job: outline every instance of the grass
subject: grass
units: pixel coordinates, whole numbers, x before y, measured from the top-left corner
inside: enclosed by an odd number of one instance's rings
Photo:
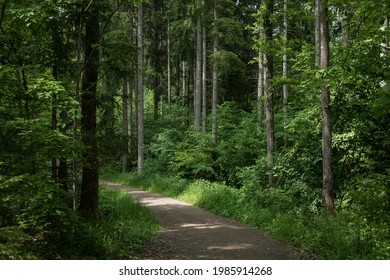
[[[83,220],[74,212],[70,210],[71,217],[63,217],[63,226],[58,226],[50,231],[31,233],[19,225],[4,227],[0,227],[0,259],[33,259],[37,260],[48,259],[101,259],[105,260],[128,259],[136,259],[139,251],[149,242],[159,229],[159,223],[150,211],[133,200],[130,196],[118,191],[100,188],[100,219],[96,221],[89,221]]]
[[[296,245],[320,258],[329,259],[390,259],[390,246],[388,224],[376,224],[364,219],[356,212],[343,210],[339,212],[337,218],[332,218],[319,207],[314,207],[312,202],[304,203],[296,201],[297,193],[291,190],[287,191],[278,189],[248,190],[244,188],[239,190],[219,183],[212,183],[204,180],[190,181],[173,177],[168,177],[157,174],[138,175],[133,173],[126,174],[106,174],[105,179],[119,183],[126,184],[180,199],[219,215],[227,217],[267,231],[272,235],[282,241]],[[303,196],[298,196],[300,201],[311,198]]]
[[[144,245],[148,243],[159,229],[159,224],[155,217],[150,213],[148,209],[133,201],[131,197],[121,192],[102,188],[100,196],[100,220],[95,223],[87,223],[87,229],[99,245],[98,250],[100,259],[131,259],[135,258],[137,253],[142,249]]]

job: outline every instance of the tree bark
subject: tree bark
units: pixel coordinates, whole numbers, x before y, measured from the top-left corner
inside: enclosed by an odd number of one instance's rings
[[[320,47],[321,42],[320,41],[321,37],[320,22],[319,10],[321,3],[322,0],[316,0],[315,5],[315,29],[315,66],[318,67],[320,66],[321,46]]]
[[[263,53],[259,50],[258,57],[258,88],[257,97],[258,123],[258,135],[260,136],[263,130],[262,126],[263,126],[264,104],[263,100],[264,94],[264,67],[263,63],[264,59]]]
[[[197,17],[196,38],[196,58],[195,79],[194,102],[194,127],[196,130],[201,128],[201,101],[202,95],[201,91],[202,91],[201,85],[202,71],[202,31],[201,16],[200,11]],[[202,0],[197,0],[197,7],[199,11],[202,5]]]
[[[336,211],[334,204],[333,179],[332,168],[332,141],[331,118],[331,105],[330,92],[327,80],[323,78],[321,89],[322,105],[322,138],[323,168],[323,192],[322,190],[323,205],[330,210],[333,215]],[[329,46],[329,38],[327,6],[327,0],[321,0],[319,8],[319,18],[321,38],[320,43],[321,48],[320,65],[321,68],[326,70],[329,66],[329,57],[330,53]]]
[[[217,140],[218,118],[218,113],[217,109],[218,103],[218,62],[216,58],[218,52],[219,44],[218,29],[216,25],[214,34],[213,51],[214,61],[213,65],[212,84],[212,119],[213,117],[212,126],[212,140],[215,147],[217,144]],[[214,3],[214,22],[216,23],[218,19],[217,6],[217,0],[215,0]]]
[[[274,176],[273,171],[275,148],[274,116],[274,100],[273,91],[272,87],[271,80],[273,76],[273,57],[271,49],[269,44],[272,44],[273,30],[271,19],[271,16],[273,12],[273,1],[269,1],[265,3],[264,21],[265,43],[267,47],[264,56],[264,90],[266,97],[266,101],[265,105],[266,109],[266,123],[267,145],[267,151],[269,178],[269,187],[275,187],[275,180]]]
[[[144,157],[144,102],[143,79],[143,67],[144,69],[143,62],[143,4],[141,3],[138,8],[138,25],[137,30],[138,30],[137,34],[138,60],[137,64],[138,64],[137,92],[137,99],[138,107],[137,105],[138,113],[138,149],[137,166],[137,170],[139,174],[143,171]]]
[[[163,2],[160,0],[153,0],[153,12],[158,16],[153,16],[152,25],[153,39],[150,50],[151,54],[151,63],[155,73],[153,79],[154,101],[154,118],[155,122],[158,118],[159,112],[159,103],[161,106],[161,116],[163,111],[163,98],[161,81],[162,73],[162,59],[163,55],[162,51],[160,47],[162,39],[160,35],[161,31],[162,23],[160,14],[162,14],[163,7],[162,6]]]
[[[204,26],[202,29],[202,82],[202,130],[205,134],[207,129],[206,127],[207,123],[207,82],[206,78],[207,64],[207,50],[206,33],[206,29]]]
[[[184,61],[182,61],[182,85],[183,101],[183,105],[184,107],[188,107],[187,89],[186,80],[186,71],[187,73],[186,62]]]
[[[341,21],[342,37],[342,46],[344,47],[348,47],[349,42],[349,38],[348,21],[348,16],[346,11],[344,9]],[[345,8],[347,8],[346,6]]]
[[[389,40],[387,36],[385,35],[384,34],[382,43],[380,45],[381,50],[380,51],[380,57],[385,61],[386,61],[387,55],[389,48]],[[386,14],[383,25],[380,28],[381,31],[384,32],[389,28],[389,23],[390,17],[387,15]],[[384,80],[381,80],[383,81],[380,81],[380,85],[383,89],[387,84],[388,83]],[[385,68],[388,67],[387,63],[383,63],[385,64],[383,65]]]
[[[98,77],[99,59],[99,51],[96,46],[99,42],[100,35],[99,24],[99,12],[93,3],[89,7],[88,15],[85,19],[85,64],[82,82],[81,107],[81,138],[85,149],[83,154],[84,162],[82,170],[82,180],[80,204],[80,212],[84,215],[92,219],[98,219],[98,202],[99,198],[98,193],[98,155],[96,133],[96,103],[97,105],[96,94]]]
[[[122,80],[122,129],[124,142],[124,146],[122,158],[122,172],[128,172],[129,168],[129,136],[129,130],[128,111],[129,101],[128,94],[128,88],[127,77],[125,76]]]
[[[170,28],[170,24],[169,15],[168,18],[167,37],[167,96],[168,108],[170,111],[171,107],[172,98],[171,95],[171,57],[170,59],[171,53],[171,48]]]
[[[283,85],[283,117],[284,139],[284,146],[286,147],[288,146],[287,131],[288,105],[288,101],[289,89],[287,81],[286,81],[288,77],[288,57],[287,53],[288,31],[287,13],[288,9],[288,0],[285,0],[283,9],[284,11],[283,28],[284,26],[283,34],[284,40],[283,61],[283,77],[285,81]]]

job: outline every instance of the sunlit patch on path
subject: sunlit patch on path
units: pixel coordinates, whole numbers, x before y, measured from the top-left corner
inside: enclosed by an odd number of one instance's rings
[[[158,194],[132,189],[122,185],[105,182],[104,184],[108,187],[122,190],[126,192],[141,203],[149,208],[156,216],[160,222],[162,229],[158,237],[159,241],[167,243],[170,247],[171,259],[238,259],[266,259],[275,260],[298,259],[303,258],[298,251],[275,240],[262,231],[254,229],[236,222],[207,212],[199,208],[178,200],[162,196]]]

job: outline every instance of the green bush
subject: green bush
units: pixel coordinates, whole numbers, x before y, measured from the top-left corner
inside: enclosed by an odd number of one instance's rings
[[[177,145],[175,155],[171,169],[173,173],[187,179],[198,179],[203,178],[211,180],[215,178],[214,161],[214,152],[211,135],[200,132],[191,131],[188,132],[184,141]]]

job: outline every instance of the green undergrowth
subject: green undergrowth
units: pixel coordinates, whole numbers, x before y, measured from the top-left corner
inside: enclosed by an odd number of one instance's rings
[[[219,215],[230,218],[267,231],[276,238],[286,243],[293,244],[313,254],[316,258],[331,259],[390,259],[390,241],[388,227],[389,223],[372,223],[357,211],[340,209],[336,218],[330,217],[320,206],[320,198],[307,191],[304,187],[293,186],[289,189],[260,189],[256,190],[247,188],[236,189],[223,184],[200,180],[192,181],[156,174],[139,175],[134,173],[104,175],[105,179],[159,193],[180,199]]]
[[[91,221],[83,220],[76,212],[69,210],[66,215],[59,217],[46,217],[46,205],[41,205],[42,210],[36,209],[34,214],[38,217],[35,222],[34,226],[15,223],[11,225],[0,227],[0,260],[25,259],[35,260],[54,259],[134,259],[139,251],[146,245],[159,229],[158,221],[147,209],[136,202],[129,196],[119,191],[101,188],[99,201],[100,217],[99,221]],[[49,211],[59,212],[53,203]],[[35,218],[30,216],[30,220]]]
[[[159,226],[158,222],[154,216],[149,210],[133,200],[130,196],[118,191],[102,188],[100,196],[100,220],[95,223],[90,223],[86,226],[89,232],[94,237],[95,243],[99,244],[98,250],[99,250],[100,259],[133,259],[137,254],[152,238],[158,230]]]

